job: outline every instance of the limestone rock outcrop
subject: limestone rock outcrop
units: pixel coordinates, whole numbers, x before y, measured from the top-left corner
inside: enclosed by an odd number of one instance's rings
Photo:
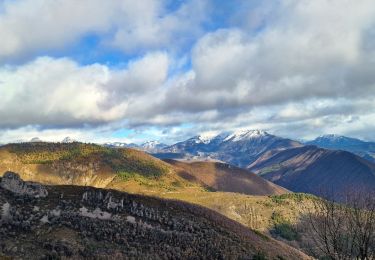
[[[10,191],[19,195],[22,195],[37,198],[41,197],[42,198],[46,197],[48,195],[48,191],[43,186],[38,183],[23,181],[17,173],[7,171],[3,176],[1,180],[0,185],[2,188]]]

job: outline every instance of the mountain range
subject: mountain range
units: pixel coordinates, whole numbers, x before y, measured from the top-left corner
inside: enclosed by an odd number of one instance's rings
[[[200,135],[161,149],[155,156],[162,159],[175,159],[193,161],[216,161],[228,163],[235,166],[248,169],[275,183],[292,191],[319,194],[328,189],[340,192],[350,189],[375,189],[375,178],[374,143],[362,141],[358,139],[334,135],[327,135],[319,137],[312,141],[304,143],[276,136],[261,130],[242,130],[244,131],[226,132],[215,135]]]
[[[217,160],[232,164],[243,168],[247,167],[264,153],[270,150],[280,150],[302,146],[299,142],[288,139],[275,136],[260,130],[240,130],[242,131],[227,132],[216,135],[200,135],[164,148],[162,153],[156,154],[156,156],[163,159],[174,154],[180,154],[185,158],[189,158],[197,160]]]
[[[157,141],[148,141],[141,144],[130,143],[118,142],[108,142],[103,145],[107,147],[118,148],[132,148],[136,149],[150,153],[155,153],[162,152],[164,148],[166,148],[168,145],[161,143]]]
[[[304,143],[276,136],[261,130],[243,130],[231,132],[225,132],[217,134],[204,134],[196,136],[169,146],[156,141],[150,141],[139,145],[123,143],[106,143],[104,147],[115,148],[132,148],[146,152],[158,158],[178,160],[181,167],[181,160],[190,162],[205,161],[215,166],[228,164],[260,174],[264,178],[292,191],[316,194],[321,194],[322,189],[334,189],[339,192],[349,188],[361,188],[365,187],[375,189],[374,181],[375,177],[374,168],[374,143],[337,135],[325,135]],[[193,171],[186,171],[195,165],[190,163],[189,167],[183,167],[186,173],[200,181],[200,185],[206,185],[205,181],[200,180],[201,175],[197,176],[196,172],[203,172],[198,168]],[[222,180],[212,184],[210,188],[218,187],[218,183],[224,183]],[[71,138],[64,138],[63,143],[72,142]],[[220,178],[225,181],[225,176]],[[174,162],[175,167],[178,162]],[[229,190],[227,186],[224,190]]]

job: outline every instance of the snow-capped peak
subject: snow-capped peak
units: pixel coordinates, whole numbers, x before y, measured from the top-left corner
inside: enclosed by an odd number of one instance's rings
[[[199,135],[194,139],[196,139],[195,142],[197,143],[201,143],[208,144],[214,139],[219,136],[221,135],[217,133],[219,132],[214,132],[214,131],[212,132],[206,132]]]
[[[237,141],[253,139],[263,137],[268,135],[268,133],[262,130],[237,130],[235,131],[224,139],[224,141],[226,141],[230,140],[235,142]]]

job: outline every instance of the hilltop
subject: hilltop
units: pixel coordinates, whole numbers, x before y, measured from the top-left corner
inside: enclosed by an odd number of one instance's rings
[[[161,191],[173,190],[177,188],[181,189],[193,186],[174,173],[173,169],[170,165],[143,152],[127,148],[119,149],[114,149],[92,144],[85,144],[76,142],[70,143],[46,143],[38,142],[34,143],[10,144],[0,148],[0,172],[11,170],[17,172],[26,180],[31,180],[40,182],[45,184],[66,185],[79,185],[101,187],[99,188],[122,186],[126,183],[126,188],[130,191],[138,192],[145,188]]]

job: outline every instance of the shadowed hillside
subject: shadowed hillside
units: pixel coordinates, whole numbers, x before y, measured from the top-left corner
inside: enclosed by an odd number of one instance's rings
[[[222,163],[214,162],[185,162],[167,159],[164,161],[176,167],[178,175],[190,181],[205,185],[209,188],[216,191],[233,192],[241,193],[251,195],[274,195],[287,193],[287,190],[264,179],[249,171],[237,167]]]
[[[366,190],[375,190],[375,165],[372,163],[346,151],[335,151],[318,148],[314,146],[298,147],[274,153],[270,153],[266,154],[249,166],[249,169],[267,179],[292,191],[310,193],[318,195],[324,193],[328,194],[332,191],[338,193],[353,189]]]
[[[226,259],[254,259],[258,256],[268,257],[272,259],[309,259],[306,255],[286,245],[254,232],[227,218],[208,209],[181,202],[164,200],[148,197],[123,193],[117,191],[75,186],[43,186],[33,183],[23,182],[16,174],[8,172],[0,181],[0,203],[2,210],[0,225],[0,256],[32,259],[51,258],[119,258],[132,257],[138,259],[172,258],[177,259],[195,258]]]

